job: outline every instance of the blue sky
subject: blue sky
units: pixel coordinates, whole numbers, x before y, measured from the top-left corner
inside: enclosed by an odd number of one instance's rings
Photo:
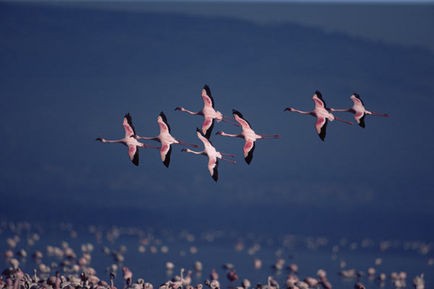
[[[8,100],[2,108],[2,132],[4,137],[0,172],[2,197],[11,200],[10,213],[39,211],[48,217],[67,216],[79,208],[84,212],[124,212],[124,219],[132,219],[136,211],[167,217],[185,211],[186,222],[194,212],[210,212],[217,220],[219,211],[248,224],[254,212],[267,212],[271,221],[278,215],[281,226],[288,226],[288,219],[312,220],[316,227],[324,219],[359,220],[358,212],[366,212],[370,224],[383,217],[398,228],[401,220],[408,220],[413,228],[426,225],[417,218],[432,216],[434,201],[432,194],[432,132],[425,128],[430,116],[418,112],[432,105],[432,77],[434,70],[430,45],[405,45],[332,31],[329,27],[282,20],[266,24],[225,13],[224,6],[217,15],[206,5],[197,10],[180,11],[192,6],[166,11],[167,7],[145,6],[134,12],[128,9],[113,10],[93,5],[83,9],[71,5],[13,4],[2,3],[1,75],[3,82],[0,95]],[[219,183],[214,183],[206,168],[206,158],[180,153],[181,147],[174,147],[171,166],[168,170],[160,162],[158,151],[142,150],[140,167],[131,166],[124,146],[96,143],[95,137],[119,138],[123,135],[121,123],[124,113],[130,112],[140,135],[157,135],[156,117],[161,110],[168,116],[174,136],[196,143],[195,129],[202,120],[173,110],[179,104],[196,111],[201,108],[200,90],[206,82],[210,85],[218,109],[229,116],[233,108],[240,110],[259,133],[280,133],[282,139],[258,141],[253,162],[249,167],[241,157],[242,140],[213,136],[212,141],[221,151],[237,154],[237,166],[221,162]],[[369,109],[390,113],[391,118],[368,118],[366,129],[334,122],[330,124],[326,142],[321,142],[314,130],[312,117],[282,112],[287,105],[307,110],[313,107],[311,96],[316,89],[321,89],[329,106],[346,107],[351,106],[350,95],[359,91]],[[401,9],[392,6],[390,15],[406,15],[404,11],[418,11],[400,19],[413,19],[433,7]],[[314,6],[299,8],[306,19],[330,8]],[[424,31],[432,28],[429,23],[421,22],[408,27],[401,39],[423,27]],[[238,128],[220,122],[215,129],[236,133]],[[345,7],[335,7],[334,15],[339,15]],[[374,6],[364,13],[380,13]],[[408,110],[409,94],[414,110]],[[350,121],[351,115],[341,114]],[[238,209],[242,209],[242,217],[238,216]]]

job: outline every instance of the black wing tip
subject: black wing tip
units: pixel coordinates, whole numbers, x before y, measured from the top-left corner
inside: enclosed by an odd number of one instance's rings
[[[218,180],[219,175],[218,172],[217,168],[214,168],[212,176],[211,176],[214,181],[217,182]]]
[[[139,157],[137,153],[133,156],[135,157],[132,159],[132,163],[136,166],[139,166]]]
[[[163,162],[163,164],[167,167],[165,168],[169,168],[171,157],[172,148],[171,145],[167,153]]]
[[[366,124],[365,126],[365,116],[367,115],[363,115],[360,119],[359,122],[359,126],[363,128],[365,128]]]
[[[129,112],[125,114],[124,117],[127,118],[128,122],[131,123],[132,121],[132,117],[130,113]]]
[[[212,98],[211,90],[208,84],[205,84],[203,87],[203,88],[206,92],[208,96]]]
[[[232,109],[232,113],[237,115],[242,118],[243,118],[243,116],[238,110],[234,109]]]
[[[324,141],[325,141],[326,134],[326,130],[328,122],[326,118],[326,121],[322,127],[320,133],[318,134],[321,140]]]
[[[250,154],[246,157],[245,158],[246,163],[250,165],[251,161],[252,161],[253,155]]]

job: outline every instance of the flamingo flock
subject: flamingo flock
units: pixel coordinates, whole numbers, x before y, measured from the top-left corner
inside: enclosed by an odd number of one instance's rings
[[[381,240],[375,241],[366,236],[349,242],[332,238],[299,235],[286,233],[270,243],[268,236],[257,232],[253,234],[242,231],[209,228],[205,231],[192,232],[190,226],[173,230],[157,230],[129,225],[124,227],[89,224],[87,231],[82,225],[53,223],[51,231],[56,236],[54,240],[46,234],[39,223],[1,221],[0,231],[6,238],[1,251],[6,268],[0,272],[0,289],[192,289],[275,289],[390,288],[399,289],[410,288],[419,289],[432,288],[432,278],[423,271],[432,270],[434,258],[429,256],[432,252],[432,243],[424,241]],[[398,253],[404,254],[414,267],[394,262]],[[218,258],[210,258],[211,254],[196,254],[210,247],[218,248]],[[315,263],[304,257],[319,255],[329,257]],[[156,274],[163,269],[167,276],[160,280],[163,275]],[[295,259],[293,255],[295,244],[298,249]],[[397,270],[402,265],[410,271]],[[365,258],[360,259],[360,254],[366,254]],[[358,269],[354,264],[363,265]]]
[[[194,151],[187,147],[197,148],[198,145],[186,143],[172,136],[171,131],[166,115],[162,112],[158,115],[157,120],[160,131],[159,135],[152,137],[140,136],[136,133],[131,116],[128,112],[123,118],[124,137],[120,139],[107,139],[99,137],[95,140],[105,143],[120,143],[127,146],[129,158],[134,165],[139,166],[139,149],[146,148],[150,148],[159,149],[161,158],[164,166],[169,167],[171,159],[172,145],[178,144],[185,147],[180,151],[198,155],[204,155],[208,157],[208,170],[213,180],[217,182],[219,176],[218,171],[219,160],[224,160],[235,165],[234,154],[223,153],[218,151],[213,145],[211,141],[212,131],[216,122],[224,121],[241,128],[241,132],[237,134],[220,131],[216,132],[215,135],[237,138],[241,138],[245,141],[242,150],[245,162],[249,165],[252,161],[255,147],[255,141],[263,139],[278,139],[280,134],[259,134],[255,132],[249,122],[238,110],[234,109],[232,111],[233,120],[226,117],[219,111],[215,109],[215,104],[209,86],[205,84],[202,89],[201,94],[203,102],[203,108],[199,111],[195,112],[187,109],[181,106],[176,107],[175,111],[185,112],[190,115],[198,115],[203,117],[203,121],[201,127],[196,129],[198,139],[203,143],[204,149],[201,151]],[[353,106],[349,108],[331,108],[327,107],[320,91],[316,90],[313,95],[312,99],[314,103],[314,109],[311,111],[305,111],[290,107],[285,108],[284,111],[294,112],[305,115],[310,115],[316,118],[315,127],[316,132],[322,141],[325,141],[326,134],[326,130],[328,123],[336,120],[349,125],[354,123],[340,118],[332,114],[335,112],[348,112],[354,114],[354,119],[360,127],[365,128],[365,116],[375,116],[388,117],[388,114],[375,112],[366,109],[362,100],[357,93],[353,93],[350,98],[353,102]],[[161,143],[160,147],[156,147],[148,145],[139,140],[152,140]]]

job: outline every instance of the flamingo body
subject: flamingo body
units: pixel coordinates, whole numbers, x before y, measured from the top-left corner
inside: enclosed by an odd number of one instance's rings
[[[255,141],[262,138],[262,136],[258,135],[251,127],[249,123],[246,119],[244,119],[242,114],[239,111],[233,110],[233,115],[235,119],[241,126],[242,130],[241,134],[245,141],[245,143],[243,147],[243,153],[245,160],[248,164],[250,164],[253,158],[253,154],[255,147]]]
[[[329,108],[327,108],[324,100],[323,100],[321,92],[317,90],[312,97],[315,105],[314,110],[310,111],[304,111],[289,107],[284,110],[287,111],[296,112],[301,114],[310,115],[316,117],[315,128],[316,131],[321,140],[324,141],[326,136],[326,132],[328,121],[332,121],[337,120],[344,122],[348,124],[352,124],[352,123],[342,120],[336,117],[331,113]]]
[[[334,115],[327,110],[325,103],[322,97],[322,94],[318,91],[316,91],[312,98],[315,104],[314,112],[316,116],[317,120],[315,124],[315,127],[317,132],[321,139],[322,140],[324,141],[326,134],[326,130],[328,122],[328,121],[332,121],[335,119]]]
[[[174,110],[179,110],[187,113],[191,115],[200,115],[204,117],[204,121],[203,121],[201,129],[204,136],[209,139],[214,125],[214,120],[220,121],[223,120],[223,114],[220,112],[215,110],[214,104],[214,100],[211,94],[211,91],[208,85],[205,84],[201,92],[201,96],[204,104],[201,111],[195,112],[188,110],[183,107],[178,107]]]
[[[145,144],[138,141],[136,136],[135,129],[133,124],[131,115],[128,112],[124,117],[123,121],[123,125],[125,134],[124,138],[115,140],[110,140],[103,138],[99,138],[95,139],[104,143],[122,143],[128,147],[128,154],[130,159],[134,165],[139,166],[139,152],[138,148],[145,147]]]
[[[233,110],[233,114],[234,118],[241,127],[242,130],[240,134],[230,134],[220,131],[216,133],[223,136],[243,138],[244,140],[243,152],[244,158],[247,164],[250,164],[253,158],[253,154],[255,147],[255,142],[260,139],[267,138],[278,138],[280,135],[272,135],[270,136],[257,134],[251,127],[250,123],[246,120],[240,112],[234,109]]]
[[[200,129],[197,129],[197,135],[198,137],[202,142],[204,146],[204,150],[202,151],[195,151],[188,149],[183,149],[182,151],[200,155],[204,155],[208,156],[208,169],[210,174],[214,181],[217,181],[219,176],[218,171],[218,160],[223,158],[222,154],[215,149],[215,148],[209,140],[209,139],[205,137],[205,136]]]
[[[331,111],[344,112],[349,112],[354,114],[354,118],[360,127],[365,128],[366,124],[365,123],[365,117],[368,115],[387,117],[390,116],[386,113],[379,113],[367,110],[365,107],[363,102],[359,94],[355,93],[353,93],[350,98],[353,102],[353,106],[351,108],[343,109],[337,109],[331,108]]]
[[[153,137],[149,137],[137,136],[138,139],[153,140],[157,141],[161,143],[160,152],[161,159],[163,163],[166,167],[169,167],[171,156],[172,149],[171,146],[173,144],[183,144],[171,135],[171,130],[167,118],[163,112],[160,112],[157,118],[157,122],[159,127],[160,132],[158,136]],[[194,146],[196,145],[191,145]]]

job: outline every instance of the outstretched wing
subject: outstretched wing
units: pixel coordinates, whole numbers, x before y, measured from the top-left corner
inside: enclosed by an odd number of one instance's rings
[[[208,164],[208,168],[211,176],[214,180],[215,181],[217,182],[218,178],[218,162],[217,158],[209,158]]]
[[[363,114],[363,115],[358,121],[360,127],[365,128],[365,118],[366,114]]]
[[[167,118],[163,112],[160,112],[159,117],[157,119],[158,125],[159,123],[160,131],[162,131],[170,133],[170,127],[168,123]]]
[[[360,127],[364,128],[365,126],[365,120],[364,122],[365,117],[365,113],[363,111],[359,111],[354,114],[354,117],[356,121],[359,125]]]
[[[130,137],[134,135],[135,135],[135,131],[134,126],[132,122],[132,118],[130,114],[128,112],[124,117],[123,124],[125,133],[125,137]]]
[[[244,155],[246,163],[249,164],[251,163],[253,157],[253,153],[255,148],[255,142],[251,140],[247,140],[244,145],[243,150]]]
[[[214,108],[214,100],[212,96],[211,91],[208,85],[205,84],[202,90],[202,91],[201,95],[204,103],[204,106],[209,106],[213,108]]]
[[[139,151],[137,147],[138,146],[133,145],[129,145],[128,148],[128,154],[130,159],[134,165],[138,166],[139,164]]]
[[[233,115],[236,121],[240,124],[242,128],[251,128],[251,127],[250,123],[246,120],[240,112],[234,109],[233,110]]]
[[[205,117],[202,126],[202,132],[204,136],[208,139],[210,138],[214,125],[214,121],[213,119],[209,117]]]
[[[317,117],[317,120],[315,126],[317,132],[320,138],[320,139],[324,141],[326,135],[327,119],[324,117]]]
[[[161,158],[163,162],[163,164],[167,167],[169,167],[171,155],[171,145],[167,144],[162,144],[161,149],[160,147],[160,152]]]

